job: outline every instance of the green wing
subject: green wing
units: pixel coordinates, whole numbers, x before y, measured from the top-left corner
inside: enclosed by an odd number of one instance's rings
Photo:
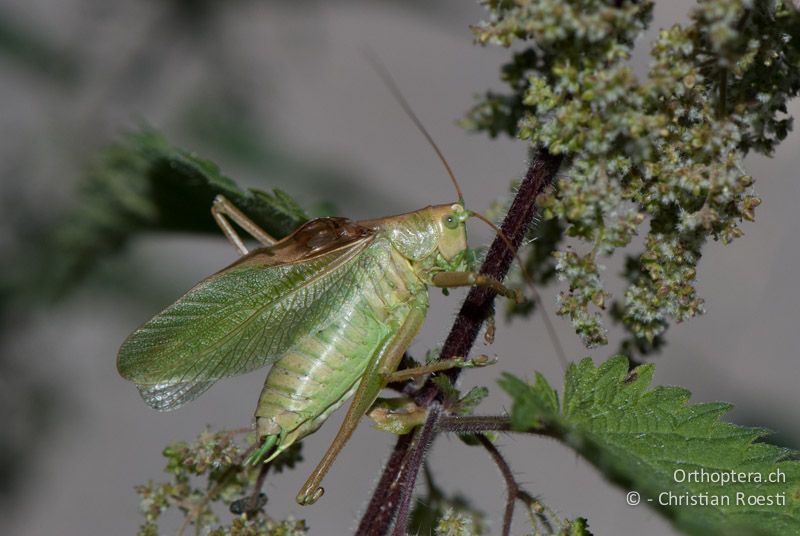
[[[344,246],[299,262],[281,263],[259,262],[258,254],[253,254],[201,282],[170,306],[130,335],[120,349],[117,363],[120,374],[137,385],[144,400],[153,408],[163,411],[174,409],[200,395],[219,379],[251,371],[274,362],[302,336],[324,325],[345,303],[356,295],[360,267],[359,258],[373,237],[365,237]]]

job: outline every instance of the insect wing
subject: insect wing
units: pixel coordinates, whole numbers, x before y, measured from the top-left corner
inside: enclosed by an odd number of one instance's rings
[[[252,371],[275,361],[303,335],[323,326],[354,293],[357,282],[358,258],[371,241],[371,235],[366,235],[339,247],[325,248],[322,253],[295,262],[277,263],[273,259],[259,262],[259,253],[245,257],[230,267],[202,281],[173,304],[132,333],[123,344],[118,355],[118,370],[123,377],[135,383],[146,402],[155,409],[164,411],[174,409],[197,397],[219,379]]]

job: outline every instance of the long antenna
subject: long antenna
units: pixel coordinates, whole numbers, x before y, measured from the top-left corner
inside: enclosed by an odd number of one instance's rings
[[[421,132],[433,149],[444,166],[456,190],[460,204],[464,205],[464,196],[456,178],[448,162],[439,148],[411,107],[400,90],[396,82],[386,67],[374,51],[368,47],[363,47],[362,50],[367,60],[381,78],[384,83],[420,132]]]
[[[459,203],[464,206],[464,196],[453,171],[440,149],[415,113],[402,93],[393,77],[376,53],[369,47],[365,46],[361,49],[366,59],[375,70],[402,108],[429,143],[444,166],[457,192]],[[534,300],[541,310],[546,329],[563,368],[567,369],[568,361],[555,329],[550,319],[542,300],[518,254],[514,249],[512,244],[499,227],[482,215],[473,211],[468,211],[473,215],[493,228],[515,258],[520,267],[523,278],[533,292]]]
[[[490,220],[481,214],[473,211],[469,211],[471,215],[482,221],[492,228],[501,239],[517,261],[523,278],[526,283],[531,289],[533,294],[534,302],[539,306],[545,326],[547,332],[562,367],[566,370],[568,366],[568,361],[554,326],[545,307],[542,299],[523,263],[518,253],[514,250],[513,245],[510,240],[500,228]]]

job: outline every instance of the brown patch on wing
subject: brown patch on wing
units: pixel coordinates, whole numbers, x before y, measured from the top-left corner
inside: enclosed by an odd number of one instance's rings
[[[227,270],[236,266],[256,264],[262,266],[272,266],[310,260],[319,256],[342,248],[346,248],[370,239],[375,234],[375,230],[365,227],[354,221],[347,218],[335,217],[324,217],[309,221],[299,227],[295,231],[272,246],[260,248],[252,251],[225,269]]]

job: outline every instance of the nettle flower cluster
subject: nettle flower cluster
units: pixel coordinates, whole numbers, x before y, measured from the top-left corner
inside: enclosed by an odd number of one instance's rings
[[[689,23],[662,30],[652,49],[652,60],[647,79],[638,79],[628,65],[635,39],[646,29],[651,17],[652,1],[549,0],[485,1],[492,17],[472,29],[480,44],[525,45],[503,69],[502,78],[512,88],[509,94],[487,93],[464,121],[468,127],[495,135],[505,132],[567,158],[556,188],[539,199],[544,220],[557,219],[562,225],[549,227],[581,241],[575,248],[559,247],[559,238],[544,241],[552,249],[558,275],[569,284],[561,294],[559,314],[569,317],[588,347],[608,342],[600,311],[608,307],[610,295],[604,289],[599,258],[629,244],[636,233],[646,232],[643,251],[627,260],[625,299],[611,302],[611,313],[631,334],[626,350],[646,351],[656,346],[670,319],[681,321],[702,313],[703,303],[694,286],[702,246],[709,237],[727,243],[742,235],[741,220],[752,220],[760,199],[752,192],[753,181],[741,164],[750,149],[767,154],[788,134],[792,120],[786,116],[786,103],[800,88],[800,16],[788,2],[732,0],[698,2]]]
[[[306,536],[305,521],[296,519],[275,520],[263,513],[267,498],[262,494],[253,497],[253,490],[261,472],[268,470],[275,472],[291,469],[301,460],[300,443],[289,449],[266,469],[248,464],[244,461],[252,450],[252,437],[250,448],[244,448],[235,438],[250,431],[246,429],[236,431],[202,432],[193,443],[179,442],[166,447],[162,453],[167,463],[164,471],[172,477],[171,481],[159,482],[151,481],[135,488],[141,500],[139,508],[145,519],[138,532],[138,536],[158,536],[162,515],[169,510],[179,510],[185,518],[177,534],[185,534],[192,523],[195,528],[194,532],[217,536]],[[238,515],[227,525],[220,525],[219,505]]]

